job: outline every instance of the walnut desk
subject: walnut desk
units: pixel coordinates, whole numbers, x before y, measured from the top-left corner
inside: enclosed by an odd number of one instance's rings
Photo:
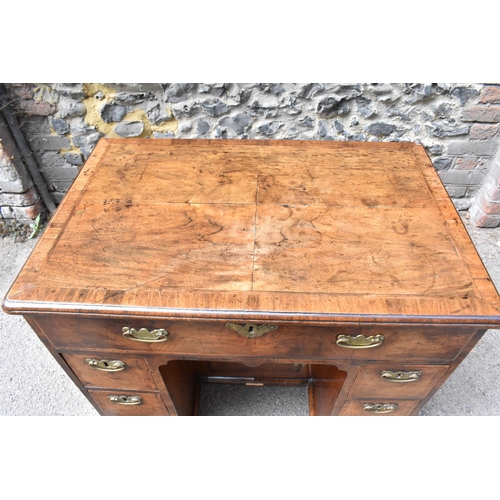
[[[77,386],[103,415],[196,415],[199,390],[203,383],[278,384],[308,385],[310,415],[415,415],[490,327],[500,326],[500,299],[423,147],[408,143],[372,143],[292,141],[101,139],[67,194],[2,305],[7,313],[22,314]]]

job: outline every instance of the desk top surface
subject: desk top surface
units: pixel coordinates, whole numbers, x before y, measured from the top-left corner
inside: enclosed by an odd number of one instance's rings
[[[423,147],[408,143],[374,143],[315,141],[266,141],[101,139],[56,213],[8,295],[3,307],[10,312],[52,311],[97,314],[129,314],[192,318],[247,319],[323,322],[347,322],[500,324],[500,299]]]

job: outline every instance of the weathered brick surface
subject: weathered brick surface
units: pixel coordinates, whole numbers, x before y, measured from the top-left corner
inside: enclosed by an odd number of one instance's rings
[[[470,130],[469,138],[472,140],[492,140],[498,137],[499,125],[481,124],[473,124]]]
[[[472,171],[456,170],[447,170],[449,171],[439,172],[440,177],[444,184],[457,185],[462,186],[477,185],[481,184],[483,178],[483,174]]]
[[[464,108],[462,116],[462,120],[466,121],[470,121],[490,123],[500,123],[500,106],[496,105],[478,105],[468,108]]]
[[[459,141],[453,142],[448,145],[447,153],[450,155],[467,155],[490,156],[494,154],[498,148],[498,142],[494,141]]]
[[[36,115],[47,116],[53,114],[55,111],[53,107],[49,103],[45,101],[21,100],[19,102],[19,108],[26,113],[32,115]]]
[[[488,85],[483,88],[481,93],[480,102],[483,103],[500,103],[500,85]]]
[[[28,100],[33,99],[34,95],[33,90],[34,85],[29,83],[15,83],[10,85],[13,94],[20,99]]]
[[[67,137],[55,136],[35,136],[32,140],[32,145],[36,150],[45,151],[58,151],[64,148],[68,148],[72,145]]]
[[[34,187],[33,187],[26,192],[20,194],[4,193],[0,193],[0,205],[7,206],[11,206],[24,207],[32,205],[39,199],[38,193]]]
[[[477,166],[481,164],[480,160],[476,157],[459,157],[461,158],[457,158],[455,163],[454,168],[458,170],[472,170],[476,168]]]
[[[471,206],[469,213],[471,221],[479,227],[498,227],[500,224],[500,215],[492,214],[487,214],[483,212],[478,204],[475,204]]]
[[[0,207],[3,218],[7,219],[12,218],[20,220],[35,219],[39,214],[43,212],[43,205],[40,200],[33,205],[25,207]]]

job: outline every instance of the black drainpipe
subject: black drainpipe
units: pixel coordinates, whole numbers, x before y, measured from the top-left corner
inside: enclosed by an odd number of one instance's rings
[[[51,196],[39,171],[38,166],[16,118],[15,114],[9,104],[8,96],[4,86],[0,83],[0,110],[8,126],[27,167],[34,183],[48,211],[51,215],[55,212],[56,206]]]

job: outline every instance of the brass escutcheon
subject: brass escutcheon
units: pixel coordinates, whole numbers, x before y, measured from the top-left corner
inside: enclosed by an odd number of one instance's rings
[[[88,358],[90,359],[86,359],[87,364],[92,368],[98,370],[108,372],[115,372],[122,371],[125,367],[125,362],[118,360],[108,361],[110,360],[102,360],[92,359]]]
[[[270,331],[277,330],[279,326],[275,325],[264,324],[260,325],[251,323],[245,324],[226,323],[226,327],[234,330],[239,334],[247,338],[255,338],[263,336],[266,333]]]
[[[386,413],[390,413],[394,411],[398,408],[398,404],[394,403],[381,403],[377,404],[373,403],[365,403],[363,406],[365,411],[371,413],[381,414]]]
[[[167,340],[168,332],[166,329],[157,329],[150,331],[145,328],[141,328],[138,332],[135,328],[124,327],[122,330],[125,338],[137,341],[150,343],[157,342],[162,342]]]
[[[139,396],[127,396],[121,395],[123,396],[115,395],[108,395],[109,401],[115,404],[128,405],[138,405],[142,403],[142,398]]]
[[[341,347],[346,348],[358,349],[369,348],[380,346],[383,342],[385,338],[382,334],[366,337],[363,335],[352,336],[350,335],[341,335],[337,336],[336,344]]]
[[[422,371],[395,371],[385,370],[380,373],[381,378],[388,381],[393,382],[400,383],[413,382],[418,381],[421,375],[422,375]]]

